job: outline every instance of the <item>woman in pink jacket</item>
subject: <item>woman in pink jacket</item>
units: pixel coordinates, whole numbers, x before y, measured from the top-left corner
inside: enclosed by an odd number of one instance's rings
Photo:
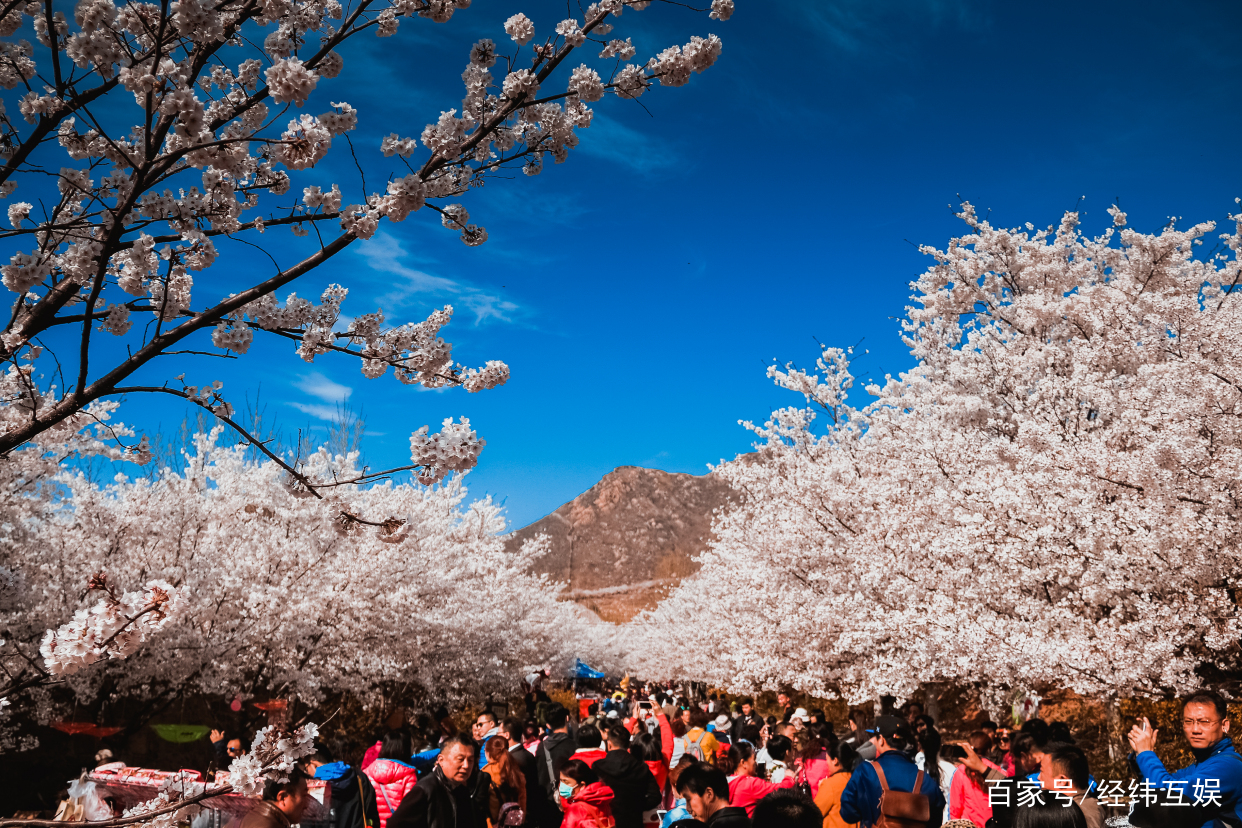
[[[418,780],[417,770],[409,763],[412,757],[411,740],[407,732],[394,730],[385,735],[378,758],[365,768],[364,772],[374,787],[380,821],[379,828],[385,828],[388,820],[398,807],[406,794],[414,787]]]
[[[745,742],[739,742],[735,745],[721,748],[716,758],[716,766],[725,772],[729,782],[729,805],[744,808],[748,817],[753,817],[756,804],[770,793],[781,788],[792,788],[794,783],[792,775],[787,776],[780,785],[758,777],[754,747]]]
[[[809,786],[812,798],[816,795],[822,782],[831,775],[828,756],[819,737],[810,730],[797,731],[793,743],[797,754],[797,781],[805,781]]]
[[[983,828],[992,815],[992,810],[988,791],[977,773],[958,763],[958,767],[953,774],[950,786],[949,807],[950,820],[964,819],[969,820],[979,828]],[[985,758],[984,763],[990,768],[1000,771],[999,767]]]

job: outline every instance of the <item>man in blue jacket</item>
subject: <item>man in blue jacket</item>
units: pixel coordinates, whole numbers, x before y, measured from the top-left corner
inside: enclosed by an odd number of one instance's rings
[[[875,745],[878,763],[883,771],[889,789],[912,792],[919,772],[914,762],[907,754],[915,749],[915,737],[909,725],[903,720],[893,716],[880,716],[870,742]],[[879,818],[882,786],[871,762],[863,762],[856,768],[841,795],[840,817],[846,823],[860,823],[865,828],[875,824]],[[946,803],[939,785],[929,776],[924,774],[919,792],[928,797],[930,818],[926,828],[937,828],[941,825]]]
[[[492,738],[499,733],[499,728],[496,715],[490,710],[484,710],[478,717],[476,721],[472,726],[472,735],[478,746],[479,757],[478,762],[478,769],[484,769],[489,761],[486,755],[486,744]]]
[[[1226,703],[1217,693],[1201,690],[1184,700],[1182,706],[1183,729],[1197,762],[1174,773],[1169,773],[1154,752],[1158,733],[1146,718],[1132,729],[1128,736],[1140,774],[1155,787],[1167,788],[1180,794],[1188,804],[1210,805],[1209,812],[1214,816],[1203,824],[1203,828],[1242,828],[1242,757],[1235,750],[1228,734],[1229,722]]]
[[[378,828],[380,823],[375,790],[369,778],[344,762],[332,761],[332,753],[322,745],[303,762],[307,772],[317,779],[327,781],[331,790],[329,801],[331,818],[331,828]]]

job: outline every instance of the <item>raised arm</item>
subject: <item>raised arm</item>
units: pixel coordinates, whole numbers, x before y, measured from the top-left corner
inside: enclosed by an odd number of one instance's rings
[[[652,708],[656,713],[656,717],[660,733],[662,754],[666,763],[670,763],[674,750],[674,738],[671,729],[670,723],[666,715],[658,705]]]

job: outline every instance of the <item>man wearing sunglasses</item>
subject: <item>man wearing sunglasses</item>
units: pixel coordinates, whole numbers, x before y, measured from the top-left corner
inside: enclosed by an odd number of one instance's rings
[[[216,755],[216,763],[221,769],[225,769],[235,759],[245,754],[245,749],[241,740],[236,738],[226,741],[224,731],[213,729],[209,737]]]
[[[488,760],[485,750],[486,744],[493,737],[499,733],[496,714],[489,710],[484,710],[477,718],[472,727],[472,735],[474,740],[479,746],[479,755],[478,766],[481,769],[487,766]]]

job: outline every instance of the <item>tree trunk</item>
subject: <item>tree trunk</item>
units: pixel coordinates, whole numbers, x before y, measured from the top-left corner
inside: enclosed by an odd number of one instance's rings
[[[941,692],[941,687],[939,683],[930,683],[925,686],[925,712],[939,727],[940,723],[940,712],[939,703]]]
[[[1105,699],[1107,723],[1107,731],[1106,735],[1110,768],[1117,769],[1120,765],[1125,754],[1122,743],[1123,734],[1121,733],[1122,725],[1118,698],[1115,694],[1111,694]]]

